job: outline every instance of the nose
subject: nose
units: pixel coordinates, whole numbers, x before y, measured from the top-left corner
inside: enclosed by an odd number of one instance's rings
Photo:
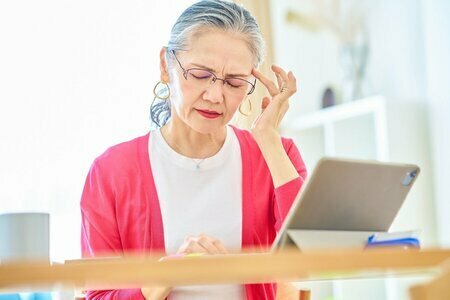
[[[206,90],[203,95],[203,99],[215,103],[222,103],[224,99],[224,86],[223,81],[222,81],[218,79],[213,81],[212,81],[210,85],[206,88]]]

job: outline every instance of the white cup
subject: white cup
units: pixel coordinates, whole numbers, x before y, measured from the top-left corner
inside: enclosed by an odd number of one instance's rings
[[[49,261],[49,213],[8,213],[6,214],[0,214],[0,261],[36,260]]]

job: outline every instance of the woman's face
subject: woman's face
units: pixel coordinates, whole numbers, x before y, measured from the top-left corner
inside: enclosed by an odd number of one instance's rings
[[[180,120],[199,133],[212,133],[224,127],[231,119],[241,103],[245,99],[255,80],[251,73],[253,66],[253,57],[245,41],[241,38],[223,32],[211,31],[200,34],[193,38],[188,51],[179,51],[175,52],[178,63],[175,59],[168,73],[171,92],[172,117],[175,122]],[[227,79],[224,83],[221,79]],[[215,80],[215,76],[219,79]]]

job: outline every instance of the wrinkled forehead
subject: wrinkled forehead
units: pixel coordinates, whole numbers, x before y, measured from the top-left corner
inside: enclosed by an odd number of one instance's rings
[[[207,66],[216,72],[220,73],[241,74],[250,74],[255,60],[254,56],[249,47],[248,42],[242,34],[237,34],[228,32],[213,30],[198,32],[189,38],[186,50],[182,52],[184,64],[201,64]]]

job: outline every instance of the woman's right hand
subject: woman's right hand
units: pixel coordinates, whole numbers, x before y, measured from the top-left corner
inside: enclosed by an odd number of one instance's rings
[[[219,240],[205,234],[202,234],[198,236],[187,236],[177,252],[177,254],[186,254],[199,253],[211,255],[214,254],[224,254],[229,253]],[[145,299],[149,300],[156,299],[165,299],[171,291],[171,287],[153,287],[151,288],[141,288],[142,293]],[[170,259],[170,255],[169,257],[161,259],[163,260]]]

